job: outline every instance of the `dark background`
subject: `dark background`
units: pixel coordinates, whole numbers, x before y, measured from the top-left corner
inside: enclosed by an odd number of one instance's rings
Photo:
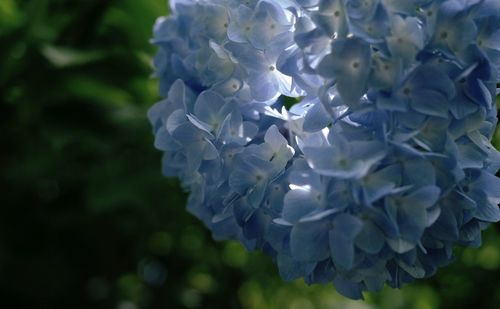
[[[184,210],[186,197],[175,180],[163,178],[160,171],[160,153],[154,149],[151,131],[145,112],[158,98],[157,81],[152,78],[151,58],[155,51],[148,43],[155,17],[168,14],[165,0],[0,0],[0,308],[111,308],[124,309],[147,308],[334,308],[500,308],[500,230],[497,225],[485,232],[484,246],[479,249],[457,249],[457,261],[432,278],[407,286],[401,290],[384,289],[381,293],[365,295],[366,302],[349,301],[336,293],[331,285],[308,287],[300,280],[290,283],[283,283],[269,258],[258,252],[248,253],[236,242],[215,242],[202,224]]]

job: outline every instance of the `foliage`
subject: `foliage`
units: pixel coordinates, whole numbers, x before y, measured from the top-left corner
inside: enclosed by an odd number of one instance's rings
[[[3,212],[0,218],[0,303],[3,308],[195,308],[460,308],[492,308],[500,302],[500,293],[496,288],[500,283],[500,230],[495,226],[487,231],[482,249],[459,249],[457,261],[441,271],[432,280],[421,281],[399,290],[388,289],[377,295],[367,294],[365,303],[347,301],[336,293],[331,285],[308,287],[302,282],[283,283],[269,259],[261,253],[248,253],[239,244],[232,242],[214,242],[201,223],[185,212],[186,196],[175,181],[162,178],[158,170],[161,157],[151,146],[153,139],[145,111],[157,100],[157,81],[148,78],[152,71],[150,63],[154,50],[148,41],[156,15],[167,14],[163,0],[96,0],[80,1],[48,0],[1,0],[0,5],[0,164],[1,205]]]

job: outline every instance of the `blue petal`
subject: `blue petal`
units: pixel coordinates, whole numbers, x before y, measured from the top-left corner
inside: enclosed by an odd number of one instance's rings
[[[406,205],[413,205],[410,207],[427,209],[433,206],[437,202],[440,197],[441,191],[439,187],[432,185],[420,188],[409,194],[402,199],[402,203]]]
[[[285,220],[291,223],[296,223],[304,216],[319,208],[318,200],[314,198],[313,193],[309,191],[300,189],[298,189],[289,191],[285,196],[282,216]]]
[[[304,120],[303,128],[305,132],[313,132],[321,130],[329,125],[332,121],[331,117],[325,109],[322,104],[318,102],[318,103],[314,104],[312,108],[307,111],[306,116]]]
[[[404,183],[408,183],[413,185],[417,187],[436,184],[436,172],[434,167],[429,161],[425,160],[420,160],[409,160],[405,161],[403,166],[404,168],[403,179]]]
[[[322,60],[318,68],[318,73],[323,76],[337,79],[337,88],[342,98],[347,105],[352,106],[357,105],[365,92],[366,86],[370,71],[371,63],[371,50],[369,45],[359,39],[352,38],[348,39],[340,39],[333,42],[331,48],[331,53]]]
[[[214,221],[211,228],[212,230],[212,234],[215,240],[224,240],[235,239],[239,233],[240,229],[234,217],[235,216],[228,216],[222,220]]]
[[[400,260],[399,259],[398,264],[401,268],[402,269],[413,277],[418,279],[423,278],[424,278],[426,272],[425,271],[422,265],[420,265],[420,263],[414,265],[410,265]]]
[[[203,91],[198,97],[195,104],[194,109],[194,114],[202,121],[209,124],[212,124],[217,121],[222,122],[226,115],[220,116],[219,113],[220,109],[224,106],[226,102],[221,96],[216,93],[212,91]]]
[[[252,10],[246,6],[240,5],[234,12],[235,16],[232,18],[232,22],[230,22],[228,26],[228,30],[227,34],[229,39],[232,41],[240,43],[245,43],[247,40],[247,36],[245,33],[245,27],[250,24],[249,18],[253,15]]]
[[[387,238],[386,240],[389,246],[397,253],[402,254],[407,252],[415,248],[416,244],[414,242],[410,242],[400,238],[395,239]]]
[[[335,208],[334,209],[320,210],[313,211],[313,212],[305,216],[298,221],[301,223],[305,223],[319,221],[332,216],[334,214],[339,212],[339,209]]]
[[[351,142],[351,147],[357,151],[350,156],[350,157],[342,155],[336,148],[330,147],[305,147],[303,150],[310,167],[318,173],[324,175],[346,179],[353,178],[360,178],[366,175],[372,166],[378,162],[385,156],[385,152],[382,147],[381,143],[377,142]]]
[[[361,288],[359,283],[356,283],[345,279],[340,276],[336,276],[333,281],[333,283],[337,291],[341,294],[354,300],[363,299],[363,296],[361,292]]]
[[[486,193],[488,197],[499,198],[500,198],[500,178],[494,175],[487,172],[483,171],[478,179],[474,182],[473,186],[470,187],[475,188],[482,190]]]
[[[477,209],[474,215],[478,219],[487,222],[496,222],[500,221],[500,209],[498,205],[494,204],[489,201],[484,193],[477,192],[473,198],[477,204]]]
[[[181,109],[177,109],[171,113],[167,119],[166,123],[165,125],[168,132],[168,133],[173,134],[174,131],[179,127],[187,122],[187,119],[185,111]]]
[[[369,204],[388,194],[397,186],[401,183],[401,178],[402,170],[400,165],[392,165],[374,173],[369,175],[362,179],[362,184],[365,201]]]
[[[324,220],[319,222],[305,223],[299,223],[292,228],[290,238],[290,242],[292,257],[298,261],[317,262],[325,259],[329,256],[328,237],[328,223]]]
[[[229,185],[237,192],[241,194],[245,194],[248,189],[261,183],[266,183],[268,175],[268,171],[272,170],[273,166],[271,162],[263,160],[257,157],[253,156],[245,156],[245,158],[238,161],[238,165],[230,175],[229,178]]]
[[[203,142],[204,137],[203,132],[194,126],[190,123],[187,122],[176,128],[172,135],[173,138],[180,143],[186,146],[189,146],[193,144],[198,144]]]
[[[248,82],[251,87],[251,93],[253,98],[260,102],[266,102],[273,99],[277,98],[278,92],[277,86],[273,81],[271,75],[266,72],[263,73],[253,74],[249,76]]]
[[[282,9],[277,7],[270,2],[260,1],[256,10],[253,21],[253,28],[249,36],[249,40],[253,46],[259,49],[266,49],[271,43],[275,37],[284,32],[289,30],[291,26],[286,17]]]
[[[280,132],[277,126],[273,124],[266,132],[264,139],[267,144],[271,145],[272,149],[277,150],[279,150],[283,145],[287,145],[288,143],[287,141]]]
[[[447,118],[448,116],[449,103],[444,95],[438,92],[431,90],[427,90],[423,89],[417,91],[414,93],[410,102],[410,106],[416,111],[426,115],[434,116],[438,117]]]
[[[379,252],[384,245],[384,235],[376,225],[369,221],[365,221],[363,224],[363,228],[360,233],[356,236],[355,243],[357,247],[366,252],[370,254],[375,254]]]
[[[413,244],[417,243],[423,234],[428,222],[426,209],[417,205],[413,205],[409,203],[403,203],[405,204],[400,205],[398,211],[398,222],[399,226],[400,234],[405,240],[409,241]]]
[[[320,6],[318,11],[311,14],[313,20],[317,26],[319,28],[329,37],[333,37],[342,38],[346,36],[348,32],[348,23],[346,17],[344,5],[342,0],[334,0],[332,1],[321,1]]]
[[[448,100],[454,97],[456,92],[454,83],[452,81],[448,76],[448,75],[437,68],[430,65],[422,65],[416,68],[412,73],[407,83],[401,88],[404,92],[407,87],[410,91],[410,96],[411,94],[413,100],[416,96],[416,91],[427,90],[432,90],[442,94]],[[413,91],[415,95],[412,95]]]
[[[266,241],[271,245],[274,250],[281,252],[286,252],[287,248],[289,252],[288,243],[291,229],[292,225],[284,225],[276,223],[276,219],[269,224],[268,231],[265,237]]]
[[[458,239],[459,235],[457,220],[454,212],[450,208],[446,206],[441,208],[441,214],[437,220],[429,229],[430,233],[435,237],[441,240],[454,241]]]
[[[310,263],[300,262],[293,259],[289,256],[284,254],[278,254],[277,263],[279,270],[280,275],[283,280],[288,281],[292,281],[298,278],[307,276],[312,270],[317,263]]]
[[[243,230],[244,236],[248,239],[252,239],[262,237],[266,232],[268,226],[272,219],[267,215],[265,215],[263,211],[257,209],[243,226]]]
[[[460,94],[454,99],[450,105],[450,110],[453,115],[456,119],[462,119],[474,113],[478,110],[478,105],[473,102],[462,94]]]
[[[336,265],[345,269],[348,270],[352,268],[354,260],[354,239],[360,232],[362,230],[363,224],[358,218],[347,214],[339,214],[333,221],[333,229],[329,233],[329,237],[330,253],[335,264]]]

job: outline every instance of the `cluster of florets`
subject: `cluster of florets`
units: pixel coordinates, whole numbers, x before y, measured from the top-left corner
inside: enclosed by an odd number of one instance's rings
[[[190,195],[188,209],[205,223],[216,239],[237,239],[250,249],[261,249],[275,259],[284,280],[303,278],[308,283],[333,283],[339,292],[351,298],[362,298],[362,290],[377,291],[386,283],[394,287],[435,274],[437,268],[451,262],[453,245],[480,246],[482,229],[499,220],[500,182],[495,173],[500,167],[500,154],[489,144],[497,123],[495,101],[500,69],[500,0],[282,0],[170,0],[172,16],[159,19],[155,26],[153,43],[159,47],[155,65],[163,99],[150,110],[149,117],[154,129],[156,147],[164,152],[164,175],[178,177]]]

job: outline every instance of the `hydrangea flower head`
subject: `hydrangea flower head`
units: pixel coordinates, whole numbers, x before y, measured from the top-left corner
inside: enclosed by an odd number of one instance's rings
[[[438,269],[452,261],[452,248],[457,245],[478,247],[481,243],[481,231],[500,219],[500,180],[494,175],[500,167],[500,155],[490,143],[497,123],[495,100],[500,73],[500,7],[497,0],[464,1],[460,0],[262,0],[248,1],[226,0],[170,0],[172,15],[157,21],[152,42],[160,49],[154,61],[163,99],[150,109],[149,116],[155,136],[155,146],[164,153],[163,168],[165,175],[178,177],[186,190],[191,192],[187,209],[203,221],[217,239],[236,239],[249,249],[260,249],[272,257],[285,281],[303,277],[307,283],[332,283],[341,294],[354,299],[362,298],[362,291],[378,291],[386,284],[395,287],[435,274]]]

